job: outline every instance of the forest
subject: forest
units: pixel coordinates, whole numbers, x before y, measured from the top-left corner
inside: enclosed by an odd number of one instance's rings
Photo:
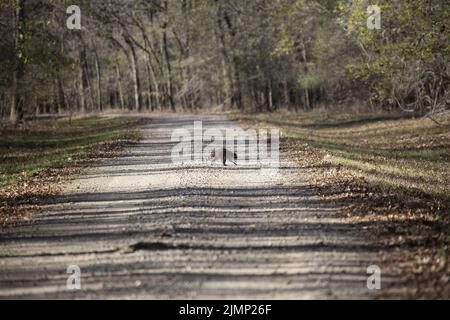
[[[81,0],[76,2],[57,0],[0,0],[0,117],[14,123],[43,114],[69,115],[101,112],[107,110],[146,112],[156,111],[229,110],[240,112],[267,112],[309,110],[323,107],[334,109],[356,106],[370,110],[401,111],[421,116],[433,116],[449,110],[449,3],[441,0],[411,0],[375,1],[380,11],[381,28],[368,28],[371,1],[305,0],[260,0],[248,1],[226,0]],[[74,28],[68,28],[73,21],[80,23]]]
[[[297,299],[450,299],[450,1],[439,0],[0,0],[0,299],[203,299],[292,300],[293,304],[273,305],[273,313],[292,305],[293,315],[298,313]],[[161,311],[180,319],[184,301]],[[260,311],[272,319],[272,310]]]

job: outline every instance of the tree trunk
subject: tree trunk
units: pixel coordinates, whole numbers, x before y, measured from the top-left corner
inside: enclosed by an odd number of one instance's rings
[[[304,93],[304,95],[305,109],[310,110],[311,108],[310,96],[309,91],[308,84],[305,84]],[[308,75],[307,58],[306,51],[306,47],[303,41],[302,42],[302,55],[304,66],[305,73],[306,77]]]
[[[100,66],[99,61],[97,50],[94,49],[94,60],[96,72],[97,92],[97,107],[100,112],[104,111],[103,110],[102,98],[101,85],[101,70]]]
[[[118,92],[120,107],[123,110],[125,106],[123,94],[122,84],[122,80],[120,70],[118,64],[115,65],[116,77],[116,83]]]
[[[150,73],[151,79],[153,83],[153,87],[155,91],[154,93],[155,99],[154,109],[160,107],[160,91],[158,82],[156,78],[155,71],[150,59],[150,55],[148,55],[147,66],[148,69]]]
[[[84,76],[83,59],[83,55],[81,50],[80,49],[79,60],[79,65],[78,86],[79,105],[79,109],[80,113],[84,114],[86,111],[86,106],[84,90]]]
[[[57,73],[57,86],[58,98],[59,112],[60,112],[67,109],[66,103],[65,94],[64,88],[60,72],[60,70],[58,70]]]
[[[234,68],[235,84],[235,91],[233,94],[233,101],[236,105],[238,109],[242,111],[243,110],[243,106],[242,97],[240,73],[238,69],[238,64],[237,59],[235,56],[233,59]]]
[[[270,78],[267,80],[266,89],[266,103],[267,111],[272,112],[273,110],[273,98],[272,85],[272,81]]]
[[[10,121],[16,123],[23,119],[23,109],[21,101],[20,90],[21,83],[24,73],[24,65],[22,59],[23,51],[23,41],[24,37],[23,34],[25,30],[25,19],[24,0],[16,0],[16,6],[13,10],[12,15],[12,19],[14,27],[13,31],[14,43],[14,68],[12,76],[11,94],[10,117]]]
[[[234,91],[234,86],[232,74],[230,61],[228,53],[226,48],[225,37],[222,24],[222,20],[219,12],[218,15],[218,20],[217,22],[218,26],[218,30],[216,36],[220,41],[219,45],[220,49],[220,52],[222,56],[222,61],[221,65],[222,69],[223,84],[223,88],[225,97],[223,102],[225,107],[227,105],[231,107],[232,105],[232,94]]]
[[[154,94],[154,99],[150,99],[154,101],[152,105],[154,109],[158,108],[162,111],[162,105],[160,92],[163,90],[158,82],[157,77],[157,73],[154,65],[152,62],[152,58],[153,58],[159,71],[162,77],[164,73],[163,59],[159,58],[152,39],[151,33],[148,32],[139,20],[134,17],[134,20],[138,27],[141,31],[144,42],[144,50],[147,54],[146,66],[149,73],[151,77],[151,82],[155,91]],[[153,17],[154,16],[150,15],[150,21],[153,25]]]
[[[148,55],[145,62],[147,74],[146,78],[147,82],[148,93],[147,94],[147,109],[151,111],[153,111],[154,107],[152,100],[152,93],[153,89],[151,84],[152,82],[152,72],[149,59],[151,58]]]
[[[169,52],[168,49],[167,28],[167,23],[166,21],[163,25],[163,49],[166,62],[167,70],[167,92],[170,105],[172,111],[176,112],[175,105],[173,94],[173,89],[172,70],[170,60]],[[165,5],[167,6],[167,1]]]
[[[288,83],[287,79],[285,78],[283,82],[283,93],[284,103],[287,108],[290,109],[291,106],[290,97]]]
[[[83,74],[83,87],[88,93],[89,102],[90,102],[88,106],[86,96],[84,100],[85,110],[85,111],[89,112],[94,110],[95,102],[96,100],[94,96],[93,86],[91,85],[91,81],[89,75],[90,75],[90,71],[87,56],[86,49],[86,45],[82,36],[80,34],[80,41],[82,45],[80,61],[82,68],[84,69]]]
[[[10,117],[10,121],[14,123],[18,121],[17,109],[18,99],[18,95],[17,91],[18,87],[17,82],[18,82],[17,77],[17,69],[13,71],[12,79],[11,92]]]
[[[138,60],[135,47],[134,46],[132,42],[132,40],[125,36],[125,40],[130,48],[131,54],[129,54],[130,62],[131,64],[132,74],[134,93],[135,111],[141,111],[142,105],[141,87],[139,71],[138,66]]]

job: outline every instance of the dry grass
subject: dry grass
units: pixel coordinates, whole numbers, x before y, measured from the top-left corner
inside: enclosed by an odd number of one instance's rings
[[[398,115],[362,114],[358,115],[330,113],[306,113],[295,115],[256,115],[234,116],[238,120],[257,121],[263,125],[280,127],[285,138],[292,139],[311,146],[326,153],[326,162],[332,165],[346,167],[357,177],[364,180],[372,187],[380,188],[388,192],[395,192],[399,195],[403,194],[409,197],[415,195],[427,198],[432,198],[441,202],[448,202],[450,198],[450,119],[441,119],[442,125],[438,126],[434,122],[424,119],[405,119]]]
[[[39,210],[40,204],[60,191],[59,187],[62,180],[90,165],[93,161],[116,156],[128,142],[139,140],[140,136],[137,132],[129,129],[134,127],[140,120],[136,118],[107,118],[92,117],[69,121],[65,119],[53,120],[38,120],[20,128],[5,127],[1,130],[0,145],[0,225],[6,226],[22,219],[31,219],[34,213]]]
[[[7,127],[0,130],[0,188],[13,184],[22,179],[32,175],[42,169],[57,166],[63,166],[67,165],[89,152],[93,146],[119,140],[134,139],[133,133],[127,130],[137,119],[121,118],[110,118],[90,117],[70,121],[66,119],[50,120],[38,120],[29,123],[19,128]]]
[[[261,128],[278,127],[282,132],[282,152],[295,160],[306,174],[312,187],[326,201],[334,201],[345,209],[334,214],[355,225],[355,231],[362,233],[371,241],[396,250],[390,253],[380,252],[381,257],[410,276],[412,283],[417,284],[417,293],[410,298],[450,298],[450,266],[449,262],[450,244],[450,119],[440,119],[441,127],[429,120],[405,118],[400,115],[312,113],[290,115],[233,115],[234,119],[240,121],[242,126]],[[357,225],[365,225],[361,230]]]

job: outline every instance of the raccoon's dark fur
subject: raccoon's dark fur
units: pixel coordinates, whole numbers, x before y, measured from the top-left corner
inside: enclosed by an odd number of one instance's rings
[[[236,153],[226,149],[227,148],[218,148],[212,150],[210,156],[213,160],[221,160],[223,165],[226,166],[227,161],[229,161],[237,165],[236,160],[237,162],[237,157],[238,158]]]

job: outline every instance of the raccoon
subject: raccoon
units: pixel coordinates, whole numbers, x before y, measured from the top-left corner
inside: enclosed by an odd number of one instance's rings
[[[210,158],[214,161],[218,160],[222,160],[223,165],[226,166],[227,161],[229,161],[237,165],[236,160],[237,162],[237,157],[238,158],[236,153],[226,149],[227,148],[216,148],[211,151]]]

